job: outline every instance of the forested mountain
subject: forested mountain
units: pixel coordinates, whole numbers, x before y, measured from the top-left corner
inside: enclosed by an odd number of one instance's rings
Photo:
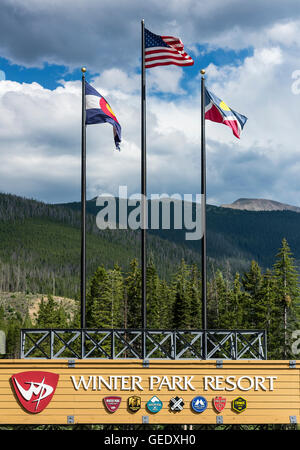
[[[81,235],[80,230],[81,213],[69,207],[48,204],[7,194],[0,194],[0,291],[15,291],[49,293],[75,298],[79,292]],[[110,269],[116,264],[127,270],[132,259],[140,257],[140,251],[139,232],[128,230],[99,230],[96,225],[95,216],[87,214],[87,273],[88,279],[101,264]],[[149,236],[148,243],[148,253],[153,259],[161,277],[168,278],[172,272],[175,265],[183,259],[188,263],[200,263],[200,255],[191,249],[163,240],[156,236]]]
[[[297,314],[299,299],[298,269],[296,263],[300,258],[300,214],[288,211],[261,212],[243,211],[207,206],[209,271],[208,294],[208,328],[267,329],[269,355],[275,359],[291,355],[291,345],[292,331],[299,328]],[[22,302],[22,310],[13,309],[11,301],[0,302],[0,328],[6,331],[10,356],[17,357],[20,327],[79,327],[79,301],[76,314],[69,316],[62,304],[56,305],[54,295],[78,299],[80,266],[80,204],[48,205],[44,203],[7,194],[0,194],[0,291],[7,292],[39,293],[49,300],[41,301],[35,324],[27,313]],[[87,203],[87,269],[88,281],[87,304],[87,327],[118,327],[123,328],[140,326],[141,300],[140,246],[139,231],[123,230],[99,230],[96,225],[96,215],[99,209],[93,199]],[[201,327],[201,266],[200,241],[185,241],[185,230],[176,230],[151,230],[148,235],[147,306],[149,313],[149,327],[188,329]]]
[[[80,202],[60,205],[52,205],[8,194],[0,194],[0,291],[44,292],[75,298],[79,290],[80,256]],[[272,267],[275,255],[281,244],[282,238],[286,238],[293,252],[295,263],[299,267],[300,255],[300,214],[289,211],[258,212],[234,210],[207,205],[207,242],[209,276],[221,269],[233,277],[236,271],[241,272],[247,270],[253,259],[265,269]],[[140,259],[140,232],[129,230],[99,230],[96,225],[96,216],[100,209],[94,200],[87,201],[87,273],[89,278],[100,265],[112,269],[116,263],[126,271],[129,267],[130,261],[134,258]],[[201,244],[199,240],[189,241],[185,239],[186,230],[175,230],[171,223],[171,229],[148,230],[148,254],[153,260],[160,277],[168,280],[182,258],[188,264],[196,264],[201,269]]]
[[[286,210],[270,211],[248,211],[207,205],[207,252],[210,259],[210,268],[230,267],[232,271],[245,270],[253,259],[265,268],[272,267],[274,256],[280,246],[282,239],[286,238],[293,251],[296,264],[300,267],[300,213]],[[149,230],[149,234],[190,249],[196,253],[201,253],[201,245],[199,240],[185,240],[186,229],[178,230],[174,228],[171,215],[171,230],[165,230],[161,228],[157,230]],[[95,217],[101,208],[96,205],[96,198],[87,202],[87,211]],[[75,211],[80,211],[80,202],[59,205],[64,208],[69,208]],[[151,223],[151,207],[149,204],[148,211],[149,223]],[[193,217],[195,217],[195,204],[193,204]],[[117,204],[117,222],[118,220],[118,202]]]

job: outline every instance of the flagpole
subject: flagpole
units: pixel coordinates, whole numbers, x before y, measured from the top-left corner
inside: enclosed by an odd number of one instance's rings
[[[147,326],[146,292],[146,233],[147,203],[146,165],[146,97],[145,62],[145,35],[144,18],[141,21],[141,92],[141,195],[141,258],[142,290],[142,299],[141,312],[142,318],[143,340],[143,346],[142,351],[144,360],[145,354],[145,330]]]
[[[202,216],[202,329],[205,331],[207,328],[207,265],[206,232],[206,156],[205,133],[205,79],[204,75],[206,71],[202,69],[201,72],[201,140],[201,194]]]
[[[82,67],[81,72],[82,70],[82,123],[81,154],[81,327],[82,329],[86,328],[86,319],[85,315],[86,311],[86,119],[85,96],[85,76],[86,68]]]

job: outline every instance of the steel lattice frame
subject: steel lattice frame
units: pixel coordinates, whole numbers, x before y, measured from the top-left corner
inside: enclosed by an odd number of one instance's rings
[[[21,334],[21,350],[20,355],[21,359],[31,358],[64,359],[68,358],[83,359],[93,358],[114,359],[171,359],[175,360],[184,359],[228,359],[232,360],[251,359],[267,360],[267,342],[265,330],[151,330],[129,329],[22,329]]]

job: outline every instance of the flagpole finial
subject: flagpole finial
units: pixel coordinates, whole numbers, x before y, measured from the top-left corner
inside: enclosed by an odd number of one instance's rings
[[[205,74],[205,70],[203,69],[202,68],[200,72],[203,76]]]
[[[85,73],[86,71],[86,67],[82,67],[81,69],[82,73]]]

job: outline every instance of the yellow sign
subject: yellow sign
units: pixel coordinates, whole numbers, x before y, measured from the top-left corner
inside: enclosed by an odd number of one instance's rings
[[[292,417],[298,424],[300,419],[300,360],[292,365],[287,361],[224,360],[221,365],[214,360],[151,360],[146,364],[139,360],[75,360],[75,364],[70,364],[68,360],[0,360],[0,424],[37,424],[98,423],[139,424],[143,423],[156,424],[216,424],[221,415],[223,424],[289,424]]]

